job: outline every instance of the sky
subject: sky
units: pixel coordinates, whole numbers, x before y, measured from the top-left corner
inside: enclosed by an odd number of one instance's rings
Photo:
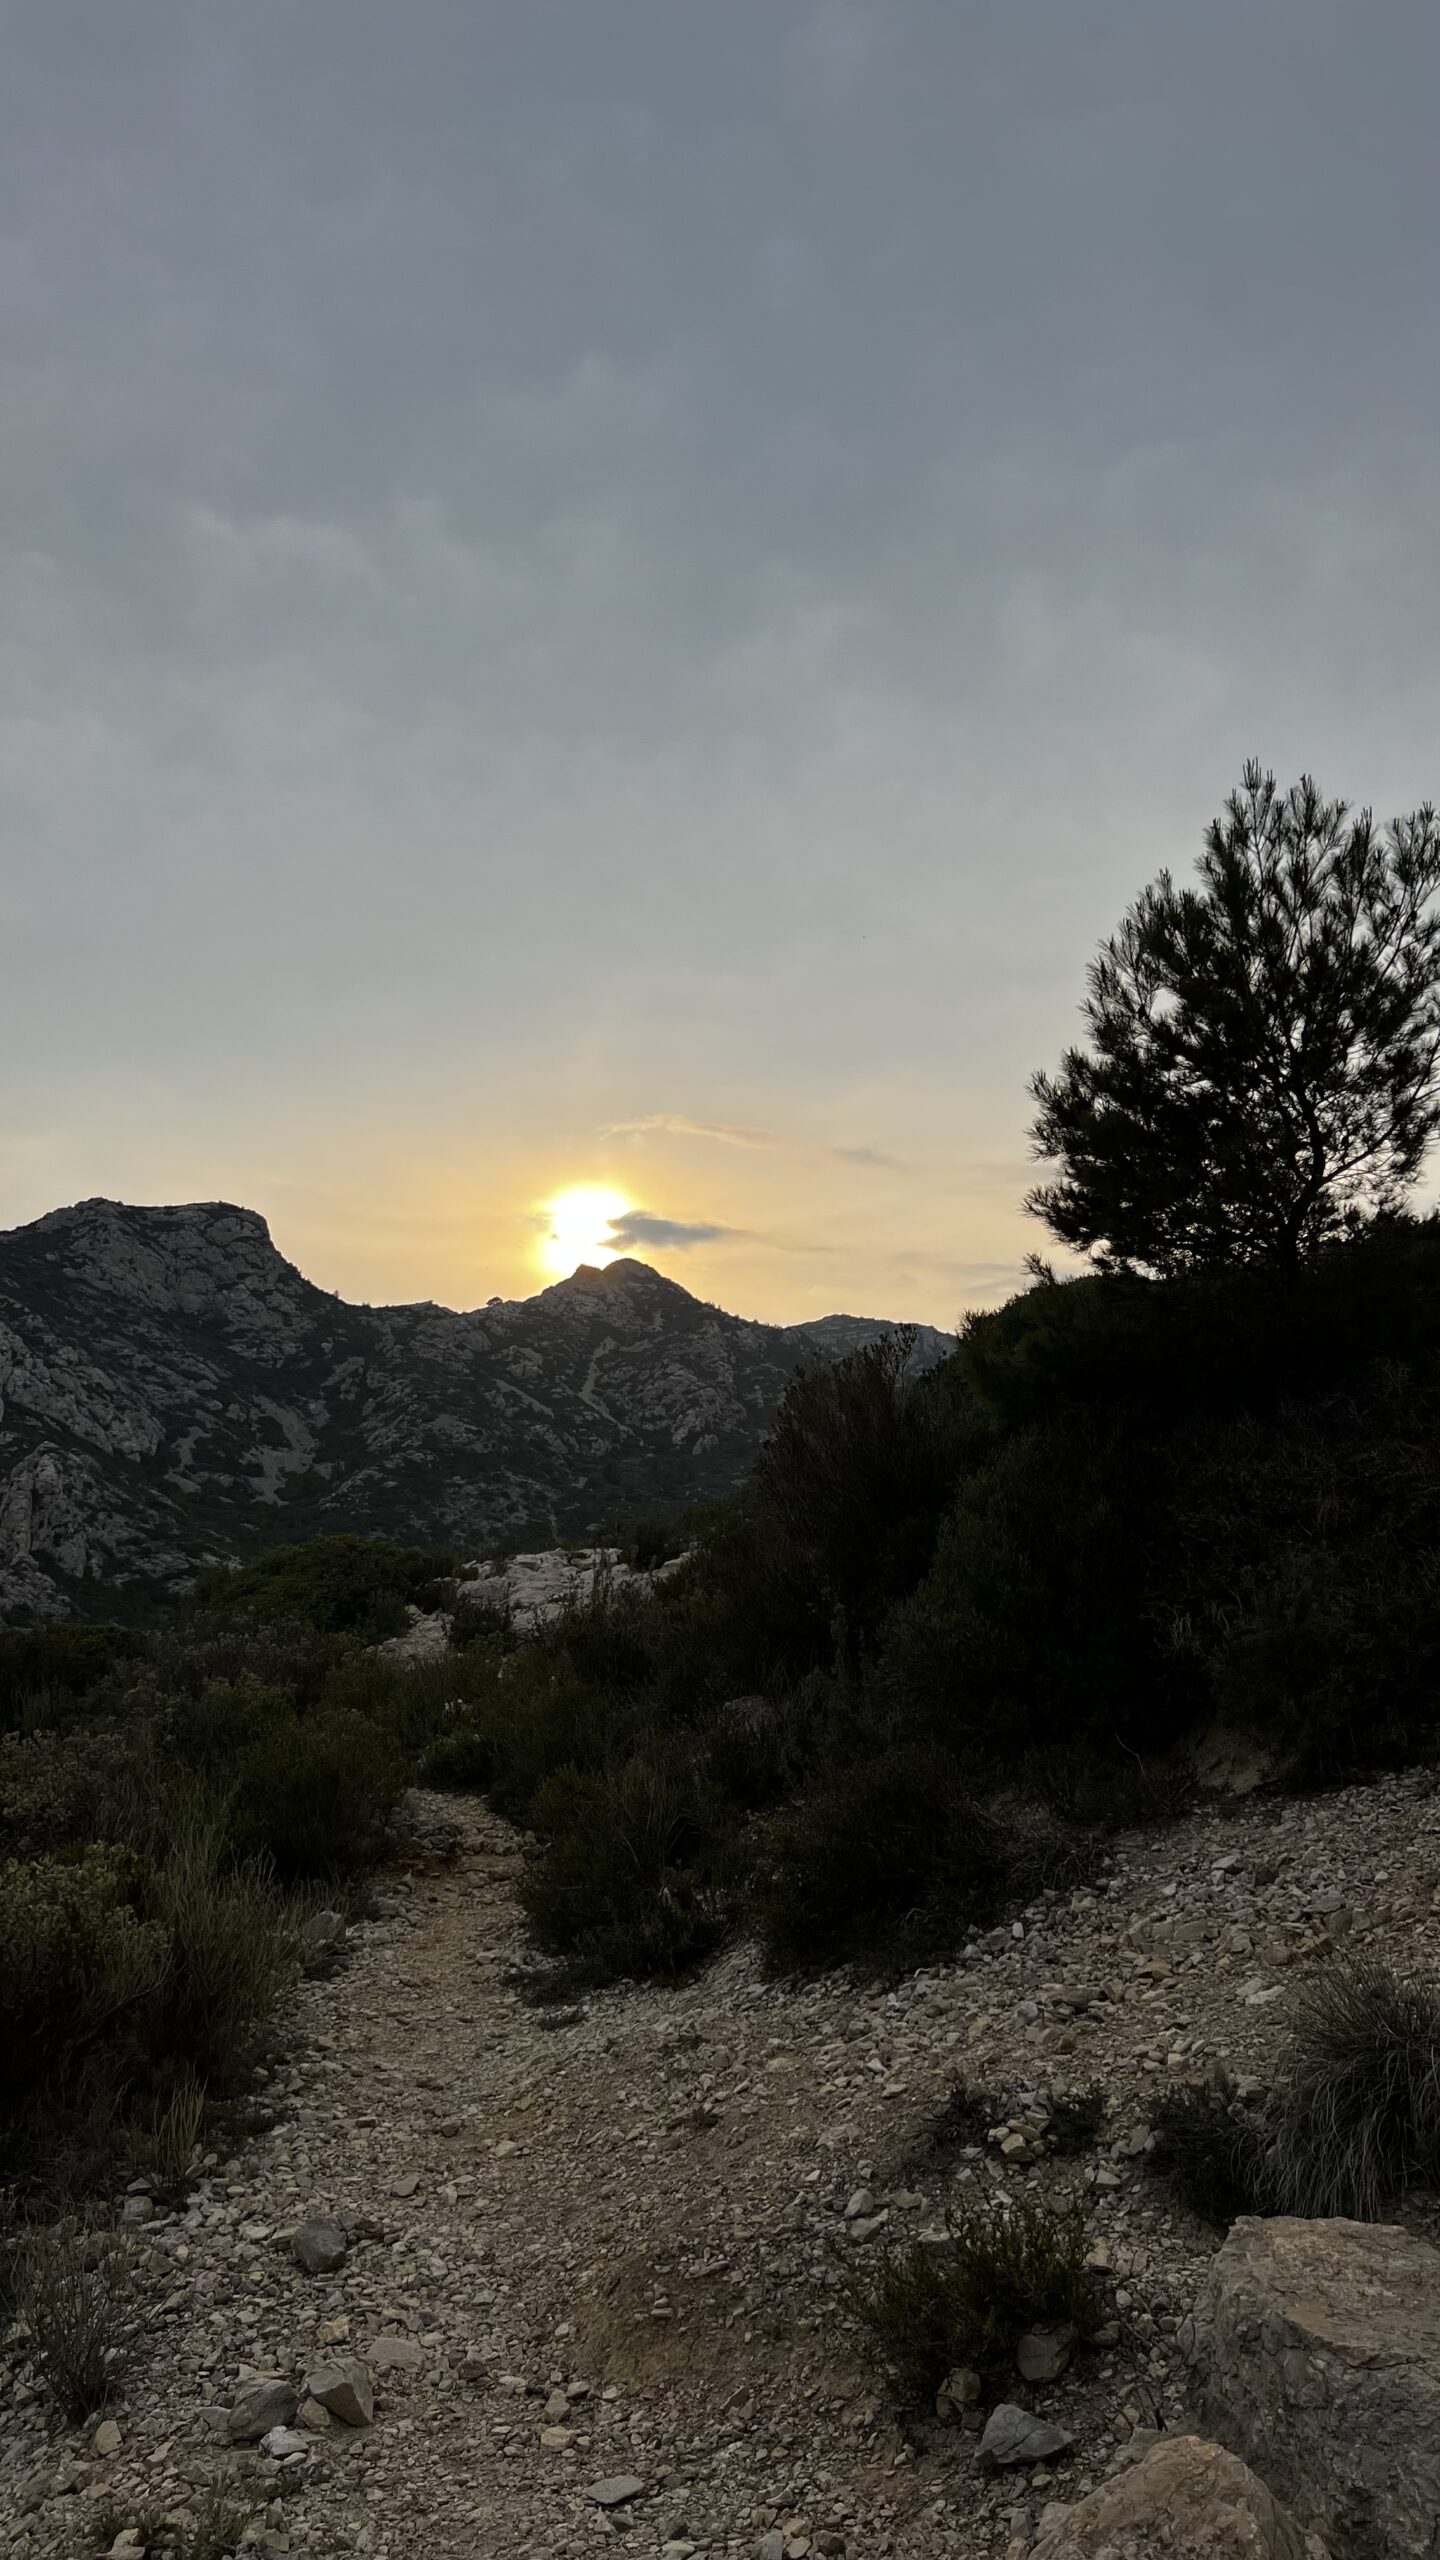
[[[737,1311],[792,1321],[836,1308],[939,1322],[1008,1294],[1044,1233],[1026,1218],[1028,1077],[1073,1038],[1088,956],[1159,867],[1186,868],[1247,754],[1390,815],[1440,791],[1440,259],[1433,199],[1440,12],[1426,0],[256,0],[0,0],[0,1227],[80,1197],[241,1200],[315,1280],[352,1298],[472,1304],[541,1287],[586,1222],[548,1206],[579,1187],[603,1194],[597,1235]]]

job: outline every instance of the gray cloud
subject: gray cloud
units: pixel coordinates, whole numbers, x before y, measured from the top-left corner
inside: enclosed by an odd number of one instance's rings
[[[632,1209],[620,1215],[613,1221],[608,1243],[623,1250],[638,1249],[685,1249],[737,1237],[743,1232],[719,1224],[683,1221]]]

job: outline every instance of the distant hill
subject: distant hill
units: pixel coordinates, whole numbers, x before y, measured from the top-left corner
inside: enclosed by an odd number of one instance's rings
[[[579,1537],[621,1513],[703,1499],[729,1489],[747,1472],[795,1366],[837,1357],[893,1329],[883,1321],[837,1316],[776,1328],[722,1313],[636,1260],[580,1271],[530,1299],[459,1313],[429,1304],[380,1309],[346,1303],[314,1286],[274,1247],[262,1216],[224,1203],[146,1209],[92,1199],[0,1235],[0,1621],[94,1613],[182,1589],[200,1561],[241,1559],[276,1539],[353,1529],[483,1553],[502,1545]],[[920,1327],[916,1359],[930,1365],[949,1348],[948,1337]]]

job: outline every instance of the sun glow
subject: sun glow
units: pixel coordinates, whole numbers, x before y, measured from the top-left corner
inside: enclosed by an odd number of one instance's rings
[[[601,1269],[616,1259],[621,1247],[609,1241],[614,1223],[631,1205],[622,1194],[608,1187],[589,1185],[567,1189],[545,1206],[539,1256],[544,1269],[558,1277],[569,1276],[582,1262]]]

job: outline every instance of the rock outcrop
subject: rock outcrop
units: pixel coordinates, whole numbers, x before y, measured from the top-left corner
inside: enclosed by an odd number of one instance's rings
[[[1262,2472],[1271,2489],[1331,2542],[1338,2560],[1440,2560],[1440,2252],[1400,2228],[1344,2220],[1246,2219],[1237,2222],[1212,2264],[1197,2303],[1192,2341],[1201,2421],[1219,2438]]]
[[[203,1561],[242,1559],[266,1542],[346,1530],[455,1545],[463,1554],[582,1538],[624,1513],[711,1498],[747,1472],[795,1366],[836,1357],[891,1328],[842,1316],[784,1329],[751,1323],[704,1304],[640,1262],[582,1270],[531,1299],[459,1313],[429,1304],[383,1309],[348,1304],[311,1285],[274,1247],[263,1217],[227,1204],[152,1209],[91,1200],[0,1236],[0,1621],[101,1612],[114,1585],[177,1592]],[[941,1357],[946,1338],[922,1328],[916,1360]]]
[[[1190,2434],[1160,2437],[1145,2455],[1074,2506],[1047,2509],[1030,2560],[1178,2560],[1327,2560],[1323,2544],[1303,2528],[1245,2463],[1219,2446]]]

